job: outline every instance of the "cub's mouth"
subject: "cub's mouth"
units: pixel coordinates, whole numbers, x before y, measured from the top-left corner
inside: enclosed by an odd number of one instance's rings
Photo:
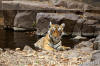
[[[60,42],[61,40],[61,36],[59,37],[55,37],[51,35],[49,35],[49,36],[51,43],[56,44]]]

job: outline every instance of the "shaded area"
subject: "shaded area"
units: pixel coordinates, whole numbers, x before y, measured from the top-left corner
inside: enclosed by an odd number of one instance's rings
[[[24,32],[15,32],[11,31],[7,30],[9,31],[5,30],[0,30],[0,48],[4,48],[2,49],[7,48],[12,49],[19,48],[23,49],[25,45],[28,45],[33,48],[33,44],[35,43],[37,39],[36,40],[36,36],[31,37],[31,36],[28,35]]]
[[[5,30],[0,30],[0,48],[6,49],[4,48],[14,49],[18,48],[22,49],[26,46],[24,45],[27,45],[34,49],[34,44],[37,40],[38,42],[38,38],[39,39],[43,36],[35,36],[37,35],[32,36],[34,35],[30,36],[32,35],[25,33],[27,32],[15,32],[11,31],[7,30],[9,31]],[[63,36],[62,39],[63,44],[62,42],[62,44],[66,46],[72,47],[73,49],[74,45],[75,45],[81,41],[79,40],[74,40],[70,39],[73,37],[69,36]],[[29,31],[29,33],[30,33],[30,32]]]
[[[62,45],[73,48],[78,44],[83,41],[88,41],[89,39],[90,38],[84,39],[74,39],[72,38],[76,36],[70,36],[72,35],[66,36],[64,35],[62,38]]]

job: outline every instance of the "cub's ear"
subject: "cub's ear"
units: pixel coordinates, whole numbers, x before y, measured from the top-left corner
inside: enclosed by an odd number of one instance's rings
[[[51,20],[49,26],[53,25],[52,24]]]
[[[64,28],[65,27],[65,23],[63,23],[60,25]]]

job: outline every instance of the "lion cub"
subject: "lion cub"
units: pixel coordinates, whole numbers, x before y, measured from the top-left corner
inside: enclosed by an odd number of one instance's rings
[[[62,46],[61,38],[63,33],[63,30],[65,26],[65,24],[63,23],[60,25],[56,24],[52,24],[52,22],[50,22],[50,27],[48,31],[48,32],[45,37],[43,37],[34,44],[36,48],[37,46],[39,49],[48,50],[53,50],[51,51],[60,50],[66,50],[71,48],[69,47]]]

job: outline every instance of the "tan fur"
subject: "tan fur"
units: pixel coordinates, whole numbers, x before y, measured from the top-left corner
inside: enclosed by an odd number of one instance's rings
[[[55,39],[54,42],[55,45],[62,42],[61,41],[60,39],[62,39],[57,37],[60,37],[63,31],[63,29],[60,29],[62,30],[58,31],[59,26],[61,28],[63,28],[63,26],[61,25],[54,24],[50,25],[49,31],[51,32],[53,28],[54,29],[55,26],[55,30],[52,32],[52,36],[50,33],[47,33],[45,37],[43,37],[35,43],[35,47],[38,47],[39,49],[50,50],[54,51],[58,49],[56,49],[54,48],[49,45],[51,42],[50,34],[53,38],[54,37],[58,38],[59,42],[58,43]],[[71,48],[69,47],[62,46],[62,44],[58,47],[60,47],[59,50],[66,50]],[[53,44],[53,43],[52,42],[52,44]]]

